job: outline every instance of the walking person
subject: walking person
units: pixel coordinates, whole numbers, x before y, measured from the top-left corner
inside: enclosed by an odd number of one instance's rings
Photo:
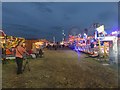
[[[15,49],[16,51],[16,55],[15,53],[16,58],[17,70],[17,74],[22,74],[22,70],[23,62],[23,55],[25,52],[28,56],[29,55],[26,51],[24,47],[23,46],[22,47],[23,43],[22,41],[19,41],[18,44]]]
[[[90,47],[91,45],[91,51],[93,55],[94,53],[94,42],[91,42]]]

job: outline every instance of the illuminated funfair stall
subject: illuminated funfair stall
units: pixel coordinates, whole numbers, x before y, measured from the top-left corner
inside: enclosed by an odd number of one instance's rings
[[[33,47],[37,48],[37,49],[41,48],[44,43],[43,41],[40,41],[33,43]]]
[[[95,38],[98,42],[99,51],[98,54],[101,55],[102,54],[104,58],[108,57],[110,62],[114,63],[118,63],[118,48],[117,50],[118,46],[117,43],[118,39],[117,34],[118,36],[118,32],[116,31],[113,32],[109,35],[108,36],[104,30],[104,25],[99,26],[101,27],[96,28],[95,34]]]
[[[18,38],[19,37],[8,36],[1,30],[0,32],[2,32],[2,36],[0,38],[1,38],[0,42],[1,40],[0,44],[2,49],[2,60],[9,59],[15,59],[15,50],[14,52],[16,45],[17,45],[19,41],[25,42],[25,39],[20,37]]]
[[[74,50],[83,52],[89,54],[94,57],[94,56],[98,56],[102,58],[106,58],[105,59],[109,58],[109,61],[114,63],[118,63],[118,42],[117,44],[118,38],[117,36],[118,32],[116,31],[112,32],[109,36],[104,29],[104,25],[102,25],[98,27],[95,30],[95,35],[93,36],[88,36],[84,33],[83,37],[82,39],[81,35],[74,36],[70,35],[69,36],[69,40],[70,48],[71,46],[73,50],[74,48]],[[93,48],[91,47],[92,45],[93,43]]]
[[[0,46],[3,47],[3,45],[5,42],[5,38],[6,34],[1,30],[0,31]]]
[[[3,44],[5,43],[5,39],[3,38],[7,35],[1,30],[0,31],[0,60],[2,60],[2,55],[3,51],[2,53]]]
[[[69,43],[71,48],[72,46],[72,49],[75,49],[73,50],[78,51],[91,54],[92,53],[90,49],[90,42],[93,37],[91,36],[86,36],[88,35],[84,33],[83,36],[83,39],[81,34],[79,34],[76,36],[69,35]]]
[[[6,50],[6,59],[15,59],[15,51],[14,51],[16,46],[17,46],[19,41],[25,42],[25,39],[20,37],[6,36],[6,44],[5,42]],[[25,45],[24,43],[23,46]]]
[[[45,47],[48,42],[46,39],[40,39],[40,40],[35,42],[35,43],[32,44],[32,48],[34,52],[34,49],[41,49]]]

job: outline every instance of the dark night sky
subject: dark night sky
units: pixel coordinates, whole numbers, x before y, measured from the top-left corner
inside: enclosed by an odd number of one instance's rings
[[[73,32],[79,33],[83,33],[83,32],[85,28],[89,28],[93,23],[97,22],[103,24],[105,24],[105,28],[107,32],[111,32],[113,30],[117,27],[118,19],[118,8],[117,3],[109,3],[111,2],[103,3],[87,3],[78,2],[80,3],[69,3],[71,2],[63,3],[56,3],[58,2],[51,3],[35,2],[37,3],[23,2],[15,3],[9,2],[4,3],[6,2],[2,3],[2,15],[3,23],[2,27],[4,31],[7,35],[29,38],[45,38],[51,40],[52,40],[52,37],[55,36],[57,40],[61,40],[62,36],[62,30],[64,29],[66,34],[71,33],[75,33]],[[89,29],[89,34],[93,34],[94,29]]]

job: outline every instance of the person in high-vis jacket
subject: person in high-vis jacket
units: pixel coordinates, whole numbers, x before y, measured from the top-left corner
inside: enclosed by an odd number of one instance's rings
[[[19,41],[18,44],[15,49],[16,51],[16,55],[15,53],[16,58],[17,70],[17,74],[22,74],[22,70],[23,60],[23,55],[25,52],[28,56],[29,55],[26,51],[24,47],[23,46],[22,47],[23,43],[22,41]]]

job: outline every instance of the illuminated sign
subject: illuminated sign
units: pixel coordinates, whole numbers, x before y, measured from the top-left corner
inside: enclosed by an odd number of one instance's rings
[[[104,25],[101,25],[101,26],[97,28],[98,33],[104,32]]]

